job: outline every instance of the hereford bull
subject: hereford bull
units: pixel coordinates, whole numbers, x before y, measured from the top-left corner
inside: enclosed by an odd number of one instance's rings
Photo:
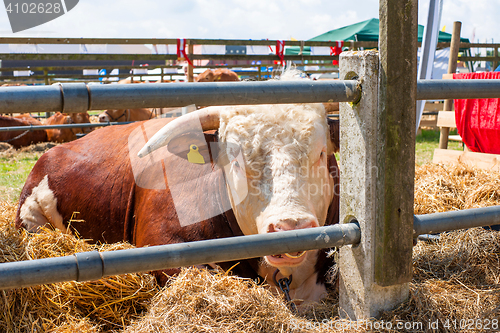
[[[66,128],[62,129],[46,129],[48,141],[52,142],[56,142],[60,143],[72,141],[77,139],[77,134],[85,134],[90,133],[91,129],[89,128]],[[63,114],[58,112],[53,115],[46,120],[45,125],[52,125],[73,124],[90,123],[89,115],[87,112],[77,113]]]
[[[38,130],[32,131],[28,130],[20,131],[4,132],[0,132],[0,142],[6,142],[11,144],[16,149],[33,144],[47,141],[47,133],[43,130]],[[21,116],[12,117],[0,116],[0,127],[7,127],[28,126],[33,125],[35,126],[42,125],[41,122],[34,118],[29,115],[19,115]]]
[[[338,122],[328,122],[322,104],[216,107],[198,110],[173,120],[161,119],[102,129],[94,132],[79,140],[52,148],[39,159],[29,176],[21,193],[16,219],[16,226],[34,230],[48,223],[62,230],[68,230],[67,222],[75,211],[81,212],[78,218],[86,222],[71,224],[83,238],[107,242],[128,241],[138,246],[166,244],[314,227],[338,223],[338,170],[334,152],[338,150]],[[325,279],[327,271],[333,264],[333,259],[326,256],[326,249],[268,256],[260,259],[244,260],[232,270],[240,276],[252,278],[263,277],[273,286],[273,273],[278,269],[277,278],[293,276],[290,288],[292,298],[307,301],[316,301],[326,294]],[[153,136],[145,125],[151,122],[158,128],[169,122]],[[157,271],[159,282],[164,283],[168,277]],[[196,132],[197,126],[205,133],[197,137],[190,134]],[[218,263],[226,270],[235,263]],[[225,162],[219,165],[217,156],[225,156]],[[195,149],[197,156],[191,161],[189,155]],[[177,269],[166,270],[169,275],[177,273]],[[141,174],[141,164],[152,163],[150,168],[144,166]],[[210,130],[218,130],[218,134],[210,134]]]

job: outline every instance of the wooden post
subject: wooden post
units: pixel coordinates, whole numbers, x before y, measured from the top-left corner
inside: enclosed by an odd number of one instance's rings
[[[188,64],[188,82],[193,82],[194,80],[193,70],[193,66],[190,64]],[[192,62],[191,56],[194,52],[192,43],[191,45],[190,43],[188,46],[188,56]]]
[[[452,74],[456,72],[458,56],[460,43],[461,27],[461,22],[455,21],[453,26],[453,30],[451,43],[450,48],[450,54],[448,66],[448,74]],[[447,149],[448,145],[448,140],[450,129],[449,127],[441,127],[440,130],[439,149]],[[443,111],[452,111],[453,100],[447,99],[444,103]]]
[[[499,58],[498,47],[495,45],[493,52],[494,59],[493,64],[493,70],[494,70],[498,67],[499,63]]]
[[[414,205],[415,137],[417,77],[417,14],[418,4],[417,0],[380,0],[380,23],[379,45],[380,55],[380,77],[378,113],[379,117],[377,159],[378,170],[377,179],[377,203],[375,269],[375,282],[380,286],[390,286],[401,285],[403,289],[407,288],[412,276],[413,219]]]
[[[50,85],[48,74],[48,70],[46,69],[44,69],[44,84],[46,85]],[[46,119],[47,119],[51,116],[51,112],[46,112],[45,115]]]
[[[48,75],[48,71],[46,68],[44,71],[44,83],[45,85],[49,85],[50,84],[49,81]]]

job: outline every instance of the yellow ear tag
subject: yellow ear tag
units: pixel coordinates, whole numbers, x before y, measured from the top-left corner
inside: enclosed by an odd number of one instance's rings
[[[187,155],[188,160],[190,163],[201,164],[205,164],[205,162],[203,156],[199,153],[199,149],[197,145],[193,144],[191,145],[190,146],[190,150],[188,154]]]

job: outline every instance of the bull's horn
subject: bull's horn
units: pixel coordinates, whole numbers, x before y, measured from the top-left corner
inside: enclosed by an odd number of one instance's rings
[[[198,129],[199,129],[199,122],[203,131],[218,129],[220,120],[220,107],[209,107],[189,113],[171,121],[150,138],[144,147],[139,151],[138,156],[141,158],[162,147],[168,145],[171,139],[180,134]]]

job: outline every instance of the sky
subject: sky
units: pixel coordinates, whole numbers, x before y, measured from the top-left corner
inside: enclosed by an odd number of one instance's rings
[[[378,17],[378,1],[368,0],[341,1],[335,0],[141,0],[80,0],[76,7],[62,16],[44,24],[22,32],[12,33],[6,11],[0,7],[0,37],[82,37],[105,38],[196,38],[221,39],[289,39],[306,40],[328,31],[369,19]],[[462,21],[462,36],[470,39],[475,35],[475,41],[500,43],[500,0],[443,0],[443,12],[440,26],[451,34],[454,21]],[[426,24],[429,0],[419,0],[419,24]]]

